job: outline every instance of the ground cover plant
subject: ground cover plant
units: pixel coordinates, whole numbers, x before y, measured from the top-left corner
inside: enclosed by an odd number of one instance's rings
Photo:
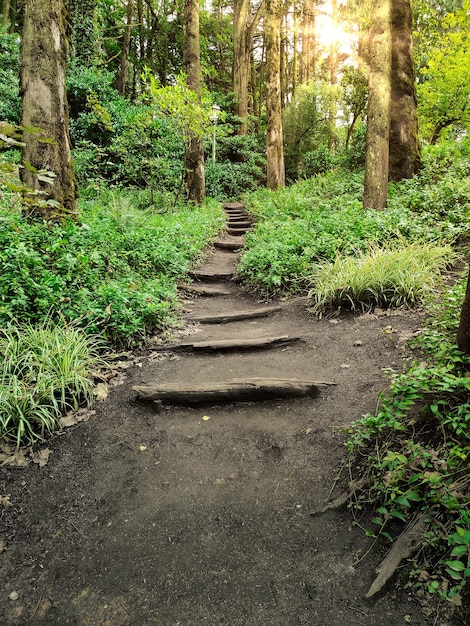
[[[134,342],[152,330],[161,330],[175,322],[178,303],[176,289],[178,280],[182,279],[208,242],[223,225],[221,208],[213,202],[203,207],[180,206],[172,211],[167,207],[147,209],[138,208],[140,193],[106,191],[81,202],[81,218],[79,222],[71,221],[46,225],[25,220],[20,213],[4,206],[0,216],[0,259],[3,269],[0,279],[0,323],[4,326],[10,323],[40,322],[48,316],[59,316],[67,321],[76,320],[91,333],[101,332],[104,338],[115,343]]]
[[[104,363],[101,353],[103,346],[102,339],[87,334],[77,327],[54,323],[46,319],[43,323],[35,325],[11,326],[0,329],[0,433],[3,437],[14,440],[18,445],[33,442],[54,431],[58,425],[58,420],[67,410],[76,409],[82,404],[89,405],[92,401],[94,384],[92,372]]]
[[[470,222],[470,172],[469,141],[464,141],[452,147],[433,149],[426,154],[425,166],[421,174],[412,180],[390,185],[390,202],[386,211],[380,212],[362,209],[362,174],[338,171],[314,177],[277,192],[262,189],[246,195],[245,200],[250,211],[257,221],[257,227],[247,238],[246,247],[238,269],[240,277],[250,286],[268,296],[283,292],[300,293],[312,287],[312,278],[319,263],[332,262],[339,256],[354,256],[362,253],[373,244],[379,247],[391,241],[454,242],[468,238]]]
[[[392,382],[376,413],[366,415],[350,429],[347,444],[351,475],[365,477],[366,488],[355,495],[351,505],[357,518],[365,511],[375,510],[376,531],[367,532],[391,540],[399,534],[418,516],[423,516],[426,531],[418,552],[407,568],[411,586],[443,597],[461,607],[463,594],[468,594],[470,575],[470,408],[469,400],[470,382],[468,375],[470,358],[455,347],[455,335],[467,279],[463,278],[431,307],[428,325],[414,342],[415,356],[401,372],[389,372]]]

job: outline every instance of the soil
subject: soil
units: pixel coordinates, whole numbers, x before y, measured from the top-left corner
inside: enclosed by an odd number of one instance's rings
[[[231,281],[238,251],[210,249],[205,264],[194,277],[198,289],[224,287],[219,295],[185,292],[186,325],[163,346],[156,336],[143,352],[123,355],[107,397],[81,416],[90,419],[68,427],[38,448],[51,451],[42,455],[43,461],[20,468],[4,465],[0,471],[0,623],[4,626],[89,625],[112,626],[241,625],[391,626],[451,623],[415,601],[399,575],[377,599],[365,600],[375,570],[388,548],[366,536],[348,510],[321,510],[347,487],[347,472],[339,473],[345,461],[344,430],[356,419],[376,408],[378,391],[388,387],[383,368],[400,368],[407,353],[405,341],[423,325],[421,311],[378,311],[362,315],[344,314],[332,319],[318,319],[308,314],[304,298],[282,302],[281,310],[266,317],[218,324],[202,324],[191,321],[191,317],[259,308],[266,305]],[[152,382],[201,383],[252,377],[312,380],[337,383],[321,387],[318,396],[190,407],[138,402],[133,386]],[[270,348],[201,353],[171,349],[172,343],[226,339],[245,339],[279,335],[299,336],[303,340]],[[366,515],[360,525],[373,528]]]

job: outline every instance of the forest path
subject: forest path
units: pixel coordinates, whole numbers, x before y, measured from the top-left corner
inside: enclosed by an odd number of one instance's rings
[[[318,320],[308,315],[303,299],[265,305],[231,281],[244,227],[229,224],[230,232],[211,249],[186,293],[186,329],[165,346],[156,343],[144,355],[131,355],[107,400],[96,405],[96,414],[49,443],[52,453],[45,468],[4,469],[0,492],[10,494],[11,504],[3,515],[5,549],[0,551],[1,596],[0,621],[1,625],[200,626],[292,626],[302,624],[321,626],[400,626],[407,622],[419,626],[430,623],[405,592],[393,590],[372,602],[364,600],[380,556],[362,530],[353,525],[349,511],[321,511],[329,499],[344,457],[342,430],[365,412],[375,410],[378,391],[386,386],[382,367],[399,367],[404,356],[404,340],[422,324],[418,313],[398,311],[394,314],[350,315],[332,320]],[[133,389],[153,385],[197,386],[257,377],[264,380],[291,379],[337,383],[317,388],[318,393],[297,398],[273,398],[259,402],[222,401],[189,407],[139,402]],[[225,205],[230,221],[247,222],[244,209]],[[333,491],[336,496],[345,485],[345,474]],[[286,338],[282,341],[260,345],[265,338]],[[259,342],[250,348],[240,342]]]

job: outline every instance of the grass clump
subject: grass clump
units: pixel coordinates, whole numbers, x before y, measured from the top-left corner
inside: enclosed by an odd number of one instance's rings
[[[454,254],[450,245],[441,245],[419,242],[408,244],[385,246],[372,245],[366,252],[361,252],[355,257],[338,256],[333,262],[327,262],[318,265],[312,276],[313,287],[308,294],[312,311],[318,315],[345,308],[353,310],[359,308],[364,311],[369,310],[375,305],[392,308],[407,305],[414,305],[423,300],[424,295],[433,289],[439,274],[452,260]]]
[[[61,415],[68,410],[91,404],[94,384],[91,372],[104,362],[99,353],[102,347],[102,341],[86,334],[75,326],[56,326],[47,320],[38,326],[26,325],[20,328],[10,327],[0,329],[0,363],[2,373],[0,379],[0,436],[15,440],[18,446],[22,443],[31,443],[54,431]]]
[[[436,303],[432,306],[428,325],[414,342],[417,357],[409,363],[402,372],[389,372],[392,380],[375,414],[368,414],[354,424],[348,433],[347,449],[350,456],[351,475],[366,477],[367,488],[357,494],[351,505],[357,518],[363,511],[375,510],[373,521],[375,528],[367,533],[391,541],[419,514],[425,514],[427,529],[418,553],[408,568],[409,584],[422,593],[427,592],[444,598],[460,607],[468,593],[470,576],[470,380],[468,376],[470,357],[460,352],[455,345],[455,334],[466,284],[464,277]]]

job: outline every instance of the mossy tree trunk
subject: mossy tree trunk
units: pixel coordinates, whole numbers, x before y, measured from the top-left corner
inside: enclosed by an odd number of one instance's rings
[[[3,0],[2,7],[2,26],[7,27],[9,23],[10,19],[10,0]]]
[[[460,321],[457,333],[457,344],[458,348],[467,354],[470,354],[470,271],[469,273],[467,283],[466,292],[460,315]]]
[[[369,95],[367,115],[366,154],[363,205],[366,208],[372,208],[383,211],[387,203],[389,156],[390,110],[391,84],[391,0],[372,0],[371,21],[369,37]]]
[[[316,71],[316,46],[315,23],[315,7],[314,0],[303,0],[302,7],[302,41],[301,50],[300,73],[300,80],[301,84],[307,84],[311,78],[315,77]]]
[[[23,0],[21,17],[22,21],[20,84],[22,98],[22,116],[21,123],[23,127],[41,129],[39,132],[24,132],[23,164],[31,164],[31,168],[25,167],[22,171],[23,182],[28,188],[43,192],[42,199],[55,201],[49,205],[43,203],[40,207],[34,203],[25,209],[27,214],[40,212],[45,219],[53,219],[65,214],[74,216],[78,215],[75,178],[71,150],[66,87],[65,83],[68,48],[66,29],[67,20],[65,0]],[[55,177],[53,184],[40,181],[35,171],[46,170],[54,173]]]
[[[396,181],[412,178],[421,169],[421,149],[418,134],[418,125],[417,104],[412,45],[412,9],[410,0],[393,0],[391,11],[392,44],[391,77],[390,137],[389,154],[389,180]]]
[[[120,73],[118,83],[118,93],[123,96],[125,94],[128,77],[129,59],[131,35],[133,17],[134,7],[134,0],[128,0],[127,7],[127,17],[122,49]]]
[[[269,189],[276,189],[285,185],[285,175],[283,145],[280,78],[280,36],[281,10],[279,0],[267,0],[266,5],[265,28],[266,62],[266,116],[267,150],[267,185]]]
[[[201,93],[200,62],[199,6],[199,0],[184,0],[184,39],[183,62],[188,87],[196,93],[200,99]],[[205,202],[204,154],[203,139],[189,130],[185,139],[185,149],[184,164],[186,196],[188,200],[200,204]]]

